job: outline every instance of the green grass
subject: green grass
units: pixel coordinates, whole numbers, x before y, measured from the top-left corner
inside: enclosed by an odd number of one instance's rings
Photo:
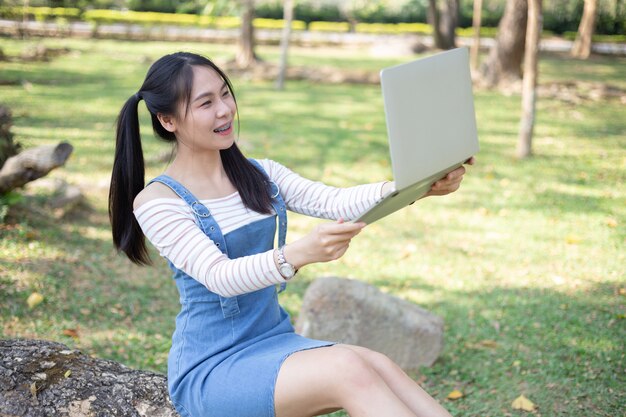
[[[361,279],[430,310],[445,318],[445,350],[433,367],[421,369],[420,383],[456,416],[519,416],[510,403],[522,393],[538,405],[538,416],[619,416],[626,405],[624,367],[626,260],[626,120],[623,106],[617,99],[577,103],[539,98],[533,158],[519,162],[514,157],[521,98],[485,91],[474,92],[481,150],[457,194],[425,200],[365,229],[340,261],[306,267],[280,299],[295,319],[307,286],[317,276],[332,275]],[[27,147],[69,140],[76,148],[67,165],[50,174],[83,187],[88,204],[76,213],[58,220],[42,202],[43,196],[25,198],[10,210],[6,224],[0,225],[0,309],[2,337],[46,338],[59,341],[93,355],[120,361],[128,366],[165,372],[169,339],[178,307],[176,290],[165,264],[154,255],[156,267],[141,269],[115,253],[111,246],[106,203],[114,143],[113,122],[124,100],[137,90],[150,62],[162,54],[179,49],[193,50],[223,59],[233,56],[233,46],[47,39],[49,46],[68,46],[72,52],[48,63],[0,62],[0,78],[21,84],[0,86],[0,100],[14,111],[14,136]],[[235,79],[241,114],[241,144],[249,156],[274,158],[305,176],[341,186],[390,178],[382,104],[377,86],[333,85],[289,82],[286,92],[275,92],[271,84]],[[624,88],[626,58],[595,57],[588,61],[573,61],[557,55],[544,55],[541,62],[541,82],[590,81]],[[294,48],[290,59],[292,63],[375,70],[404,60],[400,58],[377,60],[363,51],[310,50]],[[143,109],[144,150],[148,160],[160,154],[166,146],[153,138]],[[318,220],[293,215],[288,241],[304,235]],[[36,41],[1,40],[6,54],[15,55]],[[31,310],[25,300],[35,290],[44,295],[44,302]],[[147,178],[162,172],[164,164],[149,162]],[[460,389],[466,396],[456,401],[445,400],[451,390]],[[278,59],[276,48],[259,48],[266,59]]]

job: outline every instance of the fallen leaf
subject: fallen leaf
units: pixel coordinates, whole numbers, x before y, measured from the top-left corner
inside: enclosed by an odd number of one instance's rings
[[[463,393],[458,390],[453,390],[448,394],[447,399],[451,400],[455,400],[459,399],[463,397]]]
[[[32,292],[29,296],[27,300],[27,304],[31,309],[35,307],[41,303],[44,299],[43,295],[37,292]]]
[[[581,243],[583,240],[582,238],[576,235],[568,235],[566,238],[566,242],[567,244],[571,244],[573,245]]]
[[[513,409],[527,411],[534,411],[536,407],[535,404],[523,395],[521,395],[513,401],[511,405]]]
[[[67,377],[71,376],[71,370],[67,370],[64,374],[65,378],[69,378]]]
[[[487,339],[479,342],[478,341],[478,345],[483,347],[490,348],[497,348],[498,345],[496,341]]]
[[[74,338],[79,338],[78,329],[68,328],[70,329],[64,329],[62,333],[64,334],[62,335],[68,336]]]
[[[616,228],[618,224],[617,220],[613,218],[608,218],[606,222],[607,226],[611,227],[612,228]]]
[[[399,257],[400,255],[400,259],[404,259],[409,257],[417,252],[417,247],[415,244],[411,243],[405,246],[400,252]]]

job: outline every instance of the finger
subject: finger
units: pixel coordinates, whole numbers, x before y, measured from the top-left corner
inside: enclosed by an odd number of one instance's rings
[[[473,156],[468,159],[468,160],[464,162],[464,164],[473,165],[475,164],[476,160],[474,156]]]
[[[448,179],[454,179],[460,177],[461,177],[465,174],[466,170],[464,166],[462,166],[458,168],[449,173],[445,178]]]
[[[432,186],[431,189],[433,191],[445,191],[449,190],[453,191],[459,188],[462,181],[462,178],[457,178],[459,179],[443,181],[439,181]]]
[[[334,234],[342,234],[356,232],[358,233],[366,224],[362,222],[354,223],[347,222],[349,223],[330,223],[324,224],[320,226],[323,233]]]
[[[451,185],[459,184],[463,179],[463,175],[458,177],[449,178],[445,178],[435,182],[432,187],[439,188],[443,188],[447,187]]]
[[[341,245],[345,244],[349,242],[357,235],[358,235],[359,231],[356,231],[348,233],[338,234],[325,235],[321,240],[325,246],[334,246]]]
[[[335,248],[332,255],[333,259],[338,259],[343,256],[349,247],[349,242],[344,243],[346,244],[339,245]]]

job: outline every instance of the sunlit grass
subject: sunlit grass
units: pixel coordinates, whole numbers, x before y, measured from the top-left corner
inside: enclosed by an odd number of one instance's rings
[[[364,280],[432,311],[446,319],[445,351],[433,367],[423,369],[423,385],[457,416],[489,416],[516,415],[509,403],[523,393],[537,404],[542,415],[581,415],[616,416],[624,403],[624,300],[626,253],[626,121],[622,104],[616,100],[571,102],[539,98],[533,158],[519,162],[514,156],[519,120],[520,97],[476,90],[475,101],[481,148],[476,166],[470,167],[460,190],[452,196],[426,199],[373,225],[355,239],[348,254],[338,262],[305,267],[280,299],[296,319],[307,285],[318,276],[333,275]],[[20,83],[0,86],[0,101],[12,107],[16,139],[26,147],[68,140],[76,149],[66,166],[51,173],[83,188],[88,201],[78,212],[58,220],[42,203],[42,197],[25,199],[10,211],[7,223],[0,226],[0,309],[3,337],[27,337],[57,340],[97,356],[117,360],[130,366],[163,372],[179,299],[164,262],[154,256],[156,267],[140,269],[112,251],[106,203],[114,143],[113,128],[118,109],[138,88],[150,63],[162,54],[184,48],[226,60],[234,54],[232,45],[156,42],[151,43],[47,39],[48,46],[68,46],[71,52],[48,63],[0,62],[0,78]],[[249,156],[273,158],[305,176],[340,187],[391,178],[380,92],[377,86],[315,84],[303,81],[289,82],[284,92],[275,92],[271,83],[234,79],[241,115],[241,145]],[[549,54],[541,59],[541,82],[584,80],[624,87],[625,58],[594,57],[591,61],[573,61]],[[310,66],[326,65],[374,70],[413,58],[377,60],[364,51],[293,49],[290,62]],[[148,179],[161,173],[166,164],[154,160],[168,147],[154,137],[144,108],[141,112]],[[319,220],[292,215],[288,241],[306,234]],[[10,57],[38,41],[3,40],[2,47]],[[24,301],[33,290],[44,294],[45,302],[30,311]],[[278,58],[277,48],[261,47],[260,54],[270,61]],[[453,388],[467,395],[454,403],[444,399]]]

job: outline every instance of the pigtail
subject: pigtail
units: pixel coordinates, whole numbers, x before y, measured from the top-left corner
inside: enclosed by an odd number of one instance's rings
[[[269,214],[272,213],[271,199],[266,176],[260,171],[250,162],[246,158],[235,143],[230,148],[220,151],[222,162],[228,178],[238,191],[245,206],[257,212]],[[260,190],[269,190],[266,192],[260,192]]]
[[[116,145],[109,194],[109,216],[112,227],[113,242],[117,249],[124,252],[132,262],[139,264],[150,264],[150,260],[146,246],[143,233],[133,213],[133,202],[135,198],[144,187],[145,177],[144,160],[140,137],[140,132],[138,116],[138,104],[141,98],[139,94],[135,95],[128,99],[120,112],[117,120]]]

